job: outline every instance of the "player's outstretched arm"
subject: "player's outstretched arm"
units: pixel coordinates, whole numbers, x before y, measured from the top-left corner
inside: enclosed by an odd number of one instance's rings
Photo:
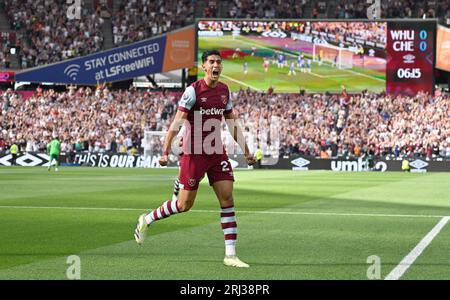
[[[187,118],[188,114],[187,112],[183,112],[179,110],[178,110],[169,128],[169,130],[165,138],[164,144],[163,147],[163,153],[159,161],[159,162],[161,166],[166,166],[168,162],[168,155],[171,149],[171,145],[173,140],[177,135],[184,123]]]
[[[254,157],[250,152],[245,140],[242,130],[237,121],[238,119],[236,115],[232,112],[224,115],[227,126],[233,138],[238,144],[244,152],[244,155],[247,161],[248,165],[253,165],[256,161]]]

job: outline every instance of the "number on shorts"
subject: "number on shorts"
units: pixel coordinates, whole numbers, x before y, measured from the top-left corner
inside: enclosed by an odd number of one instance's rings
[[[223,172],[226,172],[230,170],[228,167],[228,161],[221,161],[222,169]]]

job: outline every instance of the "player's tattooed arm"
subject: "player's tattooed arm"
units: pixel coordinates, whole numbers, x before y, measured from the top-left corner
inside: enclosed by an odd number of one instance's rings
[[[238,144],[244,152],[244,155],[247,161],[248,165],[253,165],[256,161],[254,157],[250,152],[248,146],[246,142],[241,128],[238,123],[238,119],[236,115],[231,111],[230,113],[224,115],[227,126],[233,138]]]
[[[168,162],[168,154],[170,153],[172,141],[177,135],[179,131],[183,125],[186,119],[187,119],[188,114],[189,113],[178,110],[172,122],[168,132],[165,138],[164,144],[163,147],[163,152],[159,162],[161,166],[166,166]]]

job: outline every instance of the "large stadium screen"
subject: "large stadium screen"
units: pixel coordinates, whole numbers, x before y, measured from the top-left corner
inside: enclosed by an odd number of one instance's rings
[[[436,68],[446,71],[450,72],[450,29],[443,26],[438,26],[437,32],[436,53]]]
[[[349,92],[359,92],[365,89],[372,92],[386,91],[396,93],[416,91],[416,83],[421,82],[418,88],[431,91],[433,82],[432,75],[433,63],[429,66],[420,59],[433,52],[433,43],[428,42],[434,38],[433,22],[349,21],[263,21],[227,20],[198,20],[197,25],[197,56],[198,66],[201,66],[201,54],[207,49],[219,49],[224,60],[224,69],[221,79],[228,84],[233,91],[248,88],[259,91],[266,91],[271,87],[278,93],[297,93],[301,90],[308,92],[340,92],[343,84]],[[417,31],[412,46],[398,51],[389,44],[388,32],[405,28]],[[422,52],[423,24],[430,24],[426,29],[427,53]],[[400,88],[392,88],[388,82],[400,82]],[[396,64],[388,59],[394,57],[402,62]],[[408,68],[399,71],[404,60]],[[415,72],[416,68],[420,69],[420,79]],[[199,67],[199,78],[204,75]],[[397,78],[398,73],[402,78]]]

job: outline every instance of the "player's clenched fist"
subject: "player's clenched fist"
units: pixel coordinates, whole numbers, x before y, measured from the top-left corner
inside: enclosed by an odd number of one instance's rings
[[[167,166],[168,162],[168,155],[162,155],[159,160],[159,164],[162,166]]]
[[[247,164],[250,166],[254,165],[256,162],[256,160],[254,156],[252,155],[246,155]]]

